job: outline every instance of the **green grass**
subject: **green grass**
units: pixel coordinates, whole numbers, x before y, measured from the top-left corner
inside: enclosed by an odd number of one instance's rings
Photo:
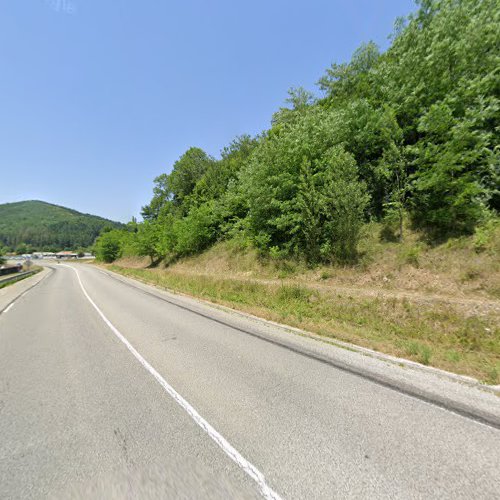
[[[454,310],[449,304],[437,303],[413,303],[406,299],[379,297],[356,297],[346,294],[315,290],[302,286],[257,283],[235,278],[229,279],[189,274],[156,269],[133,269],[110,264],[110,270],[173,290],[185,293],[283,323],[333,338],[414,360],[421,363],[472,376],[489,383],[495,384],[500,382],[500,333],[498,316],[490,315],[465,317],[459,310]]]

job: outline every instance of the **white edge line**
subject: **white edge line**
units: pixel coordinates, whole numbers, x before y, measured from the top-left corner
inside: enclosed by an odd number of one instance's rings
[[[272,500],[281,500],[281,498],[266,482],[264,475],[252,464],[246,459],[217,431],[208,422],[171,386],[167,382],[132,345],[107,318],[104,314],[88,294],[82,282],[78,271],[73,267],[63,264],[63,266],[72,269],[76,274],[81,288],[85,296],[106,324],[116,336],[127,348],[141,364],[157,381],[163,388],[189,415],[229,457],[257,484],[263,497]]]
[[[18,296],[14,298],[14,300],[4,309],[0,311],[0,315],[3,314],[7,313],[15,304],[33,288],[44,280],[48,275],[45,275],[37,282],[33,284],[26,290]]]
[[[286,330],[305,338],[322,341],[326,344],[338,348],[343,348],[342,344],[352,349],[356,354],[365,355],[364,348],[351,344],[339,342],[340,346],[334,342],[330,342],[322,338],[316,339],[307,332],[290,326],[274,322],[215,303],[173,290],[169,289],[161,290],[158,291],[165,291],[174,296],[174,298],[184,297],[194,301],[203,306],[210,307],[224,312],[235,313],[245,318],[249,319]],[[463,414],[457,411],[421,398],[411,393],[386,387],[389,390],[395,391],[400,395],[406,398],[423,404],[446,413],[461,418],[492,430],[497,431],[497,428],[489,424]],[[376,356],[372,356],[368,353],[369,357],[378,361],[385,361],[397,367],[396,363]],[[466,384],[466,388],[480,390],[480,387]],[[149,283],[136,279],[140,283],[153,288],[155,287]],[[447,382],[453,382],[460,383],[459,380],[448,379]],[[426,373],[439,377],[439,373],[428,372]],[[495,396],[495,392],[486,391],[486,394]],[[100,271],[102,274],[109,275],[106,272]],[[407,361],[403,357],[400,361]],[[378,384],[375,380],[370,382]],[[371,351],[375,354],[380,354],[374,351]],[[435,371],[442,371],[436,368]],[[118,280],[126,283],[124,280]],[[396,360],[401,358],[393,358]],[[425,374],[426,372],[420,372]]]
[[[8,312],[14,305],[16,301],[13,302],[6,308],[2,311],[2,314],[4,314]]]

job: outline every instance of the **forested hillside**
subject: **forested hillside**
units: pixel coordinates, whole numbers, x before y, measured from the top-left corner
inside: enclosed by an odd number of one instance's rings
[[[169,173],[155,178],[153,199],[143,210],[144,223],[131,223],[126,230],[106,232],[97,241],[96,252],[101,259],[109,262],[122,255],[146,255],[156,262],[200,252],[221,240],[235,239],[275,258],[292,258],[313,263],[326,262],[355,263],[363,226],[372,220],[382,223],[381,237],[393,241],[405,239],[404,228],[409,226],[428,242],[442,242],[451,237],[472,234],[495,223],[500,205],[499,132],[500,58],[500,5],[498,0],[419,0],[417,12],[396,22],[389,49],[383,54],[373,42],[362,43],[347,63],[333,64],[318,81],[318,96],[301,88],[291,89],[287,105],[273,114],[270,129],[256,137],[240,136],[224,149],[217,160],[195,146],[184,153]]]
[[[39,201],[24,201],[12,203],[0,204],[0,244],[11,250],[27,251],[36,250],[54,250],[84,248],[91,246],[98,235],[105,228],[120,228],[124,225],[97,216],[81,213],[71,209]]]

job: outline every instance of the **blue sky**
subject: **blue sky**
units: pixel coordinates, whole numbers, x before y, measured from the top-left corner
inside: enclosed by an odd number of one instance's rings
[[[360,43],[373,40],[384,50],[395,19],[416,9],[411,0],[246,0],[0,0],[0,203],[28,199],[38,199],[123,221],[139,215],[140,207],[150,200],[154,176],[169,171],[177,158],[190,146],[198,146],[215,156],[233,137],[245,133],[256,134],[268,127],[272,113],[283,104],[290,86],[302,86],[315,91],[315,83],[332,62],[345,62]]]

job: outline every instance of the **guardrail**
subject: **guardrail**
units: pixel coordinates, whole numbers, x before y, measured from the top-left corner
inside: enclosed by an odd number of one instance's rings
[[[4,278],[0,278],[0,287],[6,284],[20,280],[25,278],[36,273],[38,271],[32,270],[34,271],[28,271],[17,273],[14,275],[8,275]]]
[[[19,272],[22,267],[22,263],[17,265],[10,265],[4,266],[3,264],[0,268],[0,276],[15,274]]]

